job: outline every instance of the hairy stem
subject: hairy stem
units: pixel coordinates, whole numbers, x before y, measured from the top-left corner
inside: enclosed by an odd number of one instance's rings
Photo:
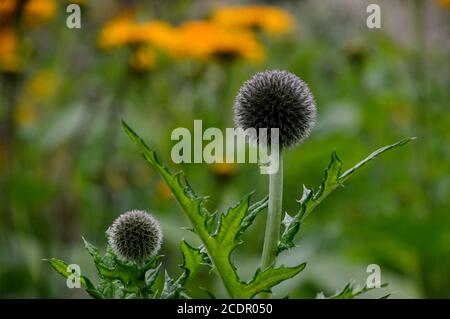
[[[261,263],[261,270],[264,270],[275,263],[280,236],[280,233],[282,214],[283,178],[283,163],[282,154],[280,150],[279,163],[279,168],[277,172],[269,175],[269,195],[268,212],[266,224],[265,235]],[[260,296],[266,298],[271,298],[271,293],[265,293]]]

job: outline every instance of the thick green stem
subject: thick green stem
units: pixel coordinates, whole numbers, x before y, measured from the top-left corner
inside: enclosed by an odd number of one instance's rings
[[[267,221],[266,222],[265,236],[263,248],[261,264],[261,270],[264,270],[274,264],[276,259],[279,241],[280,237],[280,233],[282,214],[283,179],[283,161],[281,151],[279,152],[279,168],[277,172],[269,175],[269,197]],[[266,293],[261,295],[262,298],[270,298],[272,294]]]

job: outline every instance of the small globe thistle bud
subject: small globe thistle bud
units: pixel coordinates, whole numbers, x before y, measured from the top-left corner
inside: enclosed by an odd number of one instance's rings
[[[121,215],[114,221],[109,230],[109,243],[114,253],[122,260],[134,262],[140,264],[145,262],[159,251],[162,241],[162,232],[159,222],[151,215],[144,211],[138,210],[132,210]]]
[[[269,70],[271,71],[260,72],[254,75],[250,80],[246,81],[240,89],[234,103],[234,120],[237,127],[245,130],[249,128],[254,128],[259,135],[259,128],[268,128],[267,134],[270,138],[270,128],[279,128],[279,143],[280,147],[289,147],[300,143],[307,137],[315,124],[316,114],[316,106],[313,96],[306,83],[298,77],[290,72],[277,70]],[[259,137],[250,135],[250,139],[254,141]]]

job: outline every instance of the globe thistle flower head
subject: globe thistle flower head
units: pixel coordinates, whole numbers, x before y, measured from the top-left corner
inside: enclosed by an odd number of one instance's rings
[[[246,130],[250,128],[256,129],[256,134],[259,134],[259,129],[263,128],[267,128],[268,143],[270,141],[270,128],[279,128],[279,143],[280,147],[289,147],[300,143],[309,136],[311,129],[314,127],[316,118],[316,107],[313,95],[305,82],[295,75],[287,71],[273,70],[256,73],[250,80],[246,81],[240,89],[234,103],[234,120],[237,127]],[[258,137],[250,135],[250,140],[257,141]]]
[[[153,216],[142,210],[132,210],[121,215],[114,221],[109,230],[109,243],[113,251],[121,260],[134,262],[140,264],[145,262],[159,251],[162,241],[162,232],[159,222]]]

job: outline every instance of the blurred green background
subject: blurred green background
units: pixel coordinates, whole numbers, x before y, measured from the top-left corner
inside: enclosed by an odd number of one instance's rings
[[[450,298],[450,129],[449,100],[450,0],[329,1],[266,1],[253,2],[176,0],[172,1],[102,1],[0,0],[0,297],[87,298],[82,289],[67,289],[65,281],[40,259],[53,256],[81,265],[82,272],[93,277],[96,271],[83,247],[81,235],[100,247],[106,246],[104,231],[120,213],[132,209],[146,209],[161,221],[165,237],[163,249],[165,267],[175,275],[182,260],[177,246],[182,237],[195,244],[197,238],[182,228],[190,225],[155,171],[149,168],[122,131],[119,119],[125,119],[148,143],[174,172],[183,168],[196,192],[209,196],[210,209],[224,209],[252,190],[256,190],[255,200],[267,194],[267,176],[261,175],[255,164],[196,164],[174,165],[170,158],[172,130],[177,127],[193,128],[193,119],[203,119],[203,127],[233,127],[231,106],[240,84],[257,71],[276,68],[292,71],[308,82],[318,104],[318,124],[305,144],[286,153],[284,210],[294,213],[303,186],[318,187],[332,151],[336,150],[346,169],[377,148],[409,136],[418,136],[418,140],[367,165],[342,188],[325,200],[308,219],[297,240],[299,247],[281,255],[286,265],[308,260],[305,272],[275,289],[275,297],[314,298],[317,292],[333,293],[351,279],[364,286],[368,264],[380,264],[382,281],[391,285],[383,290],[396,298]],[[233,255],[243,279],[249,278],[259,264],[265,219],[262,215],[247,233],[245,244]],[[198,277],[192,295],[207,297],[198,287],[208,288],[225,297],[219,278],[207,270]],[[366,28],[367,4],[376,2],[381,6],[382,29]],[[80,3],[82,29],[69,29],[66,24],[68,3]]]

